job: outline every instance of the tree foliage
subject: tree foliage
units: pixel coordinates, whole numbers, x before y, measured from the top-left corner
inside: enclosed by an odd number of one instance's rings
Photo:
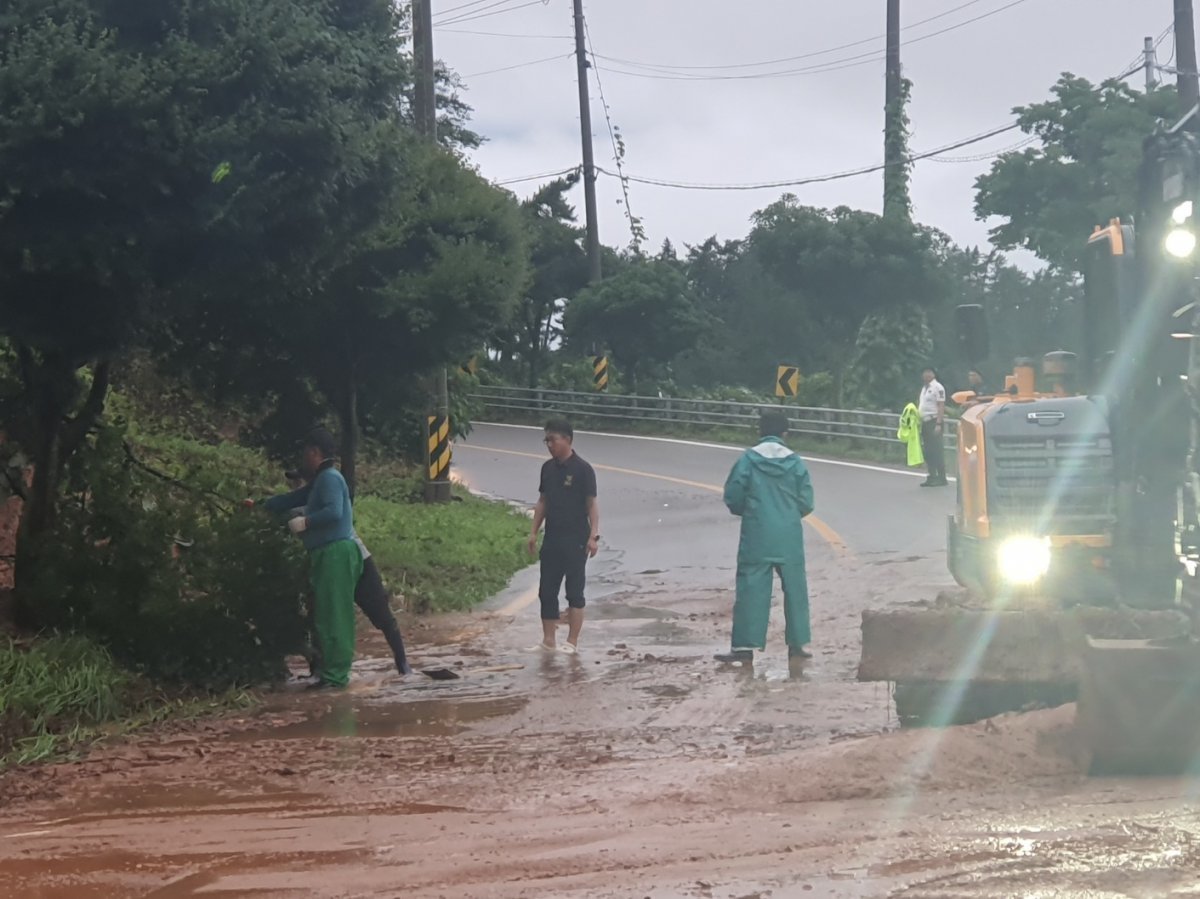
[[[579,182],[579,174],[573,174],[544,185],[520,205],[530,245],[530,281],[518,305],[511,335],[498,335],[497,347],[519,363],[527,386],[537,386],[552,347],[562,338],[561,315],[568,301],[586,286],[589,277],[586,253],[582,246],[583,231],[576,223],[576,212],[566,199],[566,193]]]
[[[770,286],[774,298],[775,324],[788,335],[808,334],[808,356],[836,377],[840,402],[842,382],[851,360],[855,340],[865,319],[890,307],[906,305],[927,306],[939,304],[949,288],[937,264],[928,235],[901,218],[888,218],[844,207],[828,210],[801,206],[793,197],[786,197],[755,215],[748,249]]]
[[[13,340],[24,391],[5,412],[13,436],[31,448],[36,475],[22,521],[22,535],[32,537],[53,522],[57,479],[104,406],[111,355],[139,340],[152,321],[173,315],[180,303],[217,283],[261,290],[306,279],[307,264],[326,240],[332,220],[352,213],[343,201],[363,171],[376,123],[393,112],[405,73],[396,12],[386,0],[339,0],[308,6],[282,0],[187,0],[141,5],[106,0],[13,0],[0,13],[0,201],[0,332]]]
[[[570,346],[587,350],[594,346],[598,353],[609,349],[633,391],[637,391],[638,379],[653,366],[668,363],[700,338],[708,324],[698,307],[685,276],[670,261],[661,259],[634,259],[615,275],[581,292],[567,308],[565,326]]]
[[[1094,226],[1115,217],[1129,218],[1136,210],[1137,171],[1141,158],[1142,141],[1153,131],[1158,121],[1174,117],[1178,103],[1174,89],[1162,88],[1141,94],[1122,82],[1107,81],[1097,86],[1068,72],[1053,86],[1051,99],[1015,109],[1022,132],[1039,141],[1032,147],[1003,154],[976,183],[976,214],[982,219],[1001,218],[989,231],[994,244],[1004,250],[1025,249],[1062,271],[1079,271],[1084,245]]]

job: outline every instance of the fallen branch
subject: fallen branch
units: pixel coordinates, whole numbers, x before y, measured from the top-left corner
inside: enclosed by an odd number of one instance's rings
[[[144,472],[177,488],[196,495],[207,497],[212,504],[224,512],[232,512],[234,504],[225,497],[213,491],[191,485],[167,473],[157,469],[140,459],[128,441],[123,441],[123,447],[127,458],[130,463]]]

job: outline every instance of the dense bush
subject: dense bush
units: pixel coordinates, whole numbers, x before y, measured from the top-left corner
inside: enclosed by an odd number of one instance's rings
[[[214,687],[265,680],[284,674],[284,655],[304,649],[305,632],[302,608],[305,568],[300,545],[267,516],[238,507],[235,496],[268,492],[269,472],[253,455],[232,447],[208,447],[183,441],[160,443],[149,452],[154,463],[146,463],[128,443],[122,426],[106,426],[72,462],[68,475],[68,494],[54,527],[37,549],[39,561],[35,576],[36,615],[42,626],[88,634],[107,647],[122,664],[162,679]]]

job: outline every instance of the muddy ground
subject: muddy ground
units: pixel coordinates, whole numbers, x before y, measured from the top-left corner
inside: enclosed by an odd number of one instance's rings
[[[1191,781],[1087,779],[1080,774],[1071,707],[1013,715],[943,731],[897,731],[885,685],[855,683],[859,613],[849,604],[814,601],[815,659],[789,671],[775,621],[771,649],[754,669],[718,666],[709,655],[728,641],[729,591],[678,592],[645,572],[638,583],[594,603],[580,656],[527,651],[538,638],[536,611],[520,588],[490,611],[406,624],[418,664],[458,670],[459,680],[402,679],[387,670],[381,644],[364,637],[353,687],[340,695],[280,691],[254,716],[171,727],[123,744],[100,748],[84,761],[35,769],[0,780],[0,897],[447,897],[700,897],[1200,896],[1200,822]],[[814,596],[833,593],[816,571]]]

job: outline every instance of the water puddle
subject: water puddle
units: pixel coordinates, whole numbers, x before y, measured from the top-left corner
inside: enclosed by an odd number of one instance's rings
[[[239,741],[282,740],[306,740],[326,738],[370,738],[447,736],[460,733],[472,725],[485,720],[514,714],[524,708],[529,700],[525,696],[429,699],[390,703],[357,704],[347,697],[321,710],[317,710],[301,721],[242,732],[234,737]]]

